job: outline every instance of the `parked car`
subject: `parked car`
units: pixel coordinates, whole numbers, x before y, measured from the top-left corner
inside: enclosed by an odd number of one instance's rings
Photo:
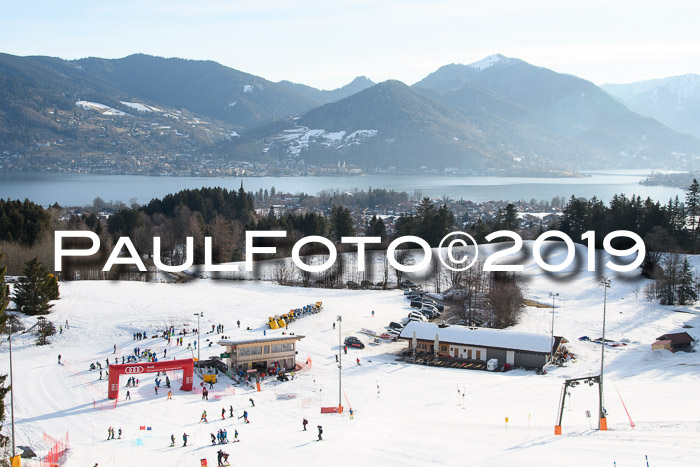
[[[438,311],[433,309],[433,310],[426,308],[425,308],[418,310],[418,311],[429,319],[435,318],[439,316]]]
[[[427,304],[423,304],[422,310],[427,310],[434,314],[436,316],[440,316],[441,313],[439,309],[432,305]]]
[[[399,331],[403,329],[404,327],[405,326],[397,322],[391,322],[389,325],[390,328],[399,330]]]
[[[410,302],[410,306],[414,308],[422,308],[423,304],[424,303],[418,300],[413,300]]]
[[[385,334],[389,334],[393,339],[396,339],[400,334],[401,333],[400,330],[395,329],[391,328],[393,329],[388,329]]]
[[[422,298],[421,301],[425,304],[431,305],[435,307],[438,311],[444,311],[444,305],[441,305],[429,298]]]
[[[352,336],[347,336],[344,342],[346,346],[351,347],[362,349],[366,348],[365,347],[364,342],[363,344],[361,340],[356,337]]]
[[[411,312],[408,316],[409,321],[416,321],[427,322],[428,320],[425,315],[419,312],[415,311]]]

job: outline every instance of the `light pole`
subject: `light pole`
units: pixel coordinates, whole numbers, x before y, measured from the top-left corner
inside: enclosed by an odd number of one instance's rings
[[[553,355],[554,349],[553,351],[554,341],[554,330],[555,308],[555,298],[560,295],[557,293],[549,292],[549,295],[552,299],[552,314],[551,337],[550,359],[550,363],[553,363]]]
[[[12,357],[12,352],[11,339],[13,328],[12,317],[15,313],[10,313],[5,310],[5,314],[9,317],[8,321],[10,326],[8,339],[9,343],[9,357],[10,379],[11,412],[11,426],[12,448],[12,458],[14,459],[16,456],[15,433],[14,420],[14,389],[13,380]]]
[[[605,276],[600,279],[600,284],[604,289],[604,304],[602,337],[601,360],[601,367],[599,385],[599,430],[606,431],[607,429],[607,423],[604,406],[603,385],[604,362],[605,340],[606,305],[607,297],[607,289],[611,287],[611,281]]]
[[[200,350],[201,346],[200,339],[200,317],[204,316],[203,315],[203,312],[194,313],[194,315],[196,315],[198,319],[197,336],[198,337],[197,342],[197,348],[198,352],[197,356],[198,368],[201,368],[199,367],[200,357]]]
[[[339,343],[339,363],[338,367],[339,371],[339,394],[338,413],[342,413],[342,352],[342,330],[341,332],[342,324],[342,315],[337,316],[339,335],[338,333]]]

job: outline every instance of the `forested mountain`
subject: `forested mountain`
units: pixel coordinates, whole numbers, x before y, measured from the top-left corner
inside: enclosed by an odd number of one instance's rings
[[[115,60],[92,58],[75,61],[75,65],[87,73],[114,85],[132,96],[178,109],[187,109],[192,112],[228,123],[241,130],[303,112],[316,106],[317,102],[262,78],[233,69],[212,61],[201,61],[155,57],[138,54]]]
[[[282,81],[277,84],[298,93],[319,104],[325,104],[343,99],[366,89],[374,85],[374,82],[364,76],[359,76],[346,85],[340,88],[332,90],[321,90],[302,84],[295,83],[288,81]]]
[[[419,88],[431,89],[458,108],[468,117],[485,119],[511,129],[503,134],[514,138],[513,145],[532,152],[542,154],[549,159],[575,167],[583,164],[616,165],[635,165],[674,160],[677,153],[698,153],[698,140],[677,133],[654,120],[635,114],[592,83],[577,77],[534,66],[521,60],[495,55],[471,65],[449,65],[441,68],[413,86]]]
[[[607,84],[600,87],[617,98],[631,109],[639,114],[653,118],[678,131],[700,137],[700,75],[694,74],[683,75],[626,84]]]
[[[566,171],[595,168],[692,168],[698,165],[700,141],[633,112],[592,83],[576,77],[533,66],[521,60],[495,54],[470,65],[447,64],[411,86],[392,80],[377,84],[362,76],[340,89],[325,91],[286,81],[276,83],[212,62],[134,55],[119,59],[88,58],[70,61],[47,57],[20,57],[0,53],[0,150],[19,159],[4,159],[13,170],[90,171],[99,160],[100,170],[110,172],[188,174],[217,160],[216,168],[204,173],[226,174],[235,173],[231,160],[283,165],[293,171],[300,167],[337,165],[341,161],[367,169],[499,170],[514,173]]]

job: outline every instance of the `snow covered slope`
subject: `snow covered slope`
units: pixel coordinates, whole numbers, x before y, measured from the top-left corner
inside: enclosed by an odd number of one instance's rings
[[[89,110],[93,110],[98,112],[104,115],[117,116],[126,116],[130,114],[118,110],[104,104],[87,101],[80,100],[75,102],[75,105],[84,109]]]
[[[662,333],[685,330],[698,339],[698,311],[692,307],[677,309],[650,304],[633,292],[645,284],[614,273],[608,295],[606,339],[628,340],[628,346],[606,349],[605,403],[609,414],[609,432],[591,430],[585,411],[590,410],[596,427],[597,388],[583,385],[571,389],[570,405],[564,411],[563,436],[552,435],[563,379],[598,374],[601,346],[577,340],[579,336],[600,337],[603,292],[594,273],[581,272],[568,279],[550,278],[530,263],[526,267],[528,298],[549,304],[548,291],[558,292],[554,332],[569,339],[577,360],[540,376],[525,370],[497,373],[408,365],[394,356],[406,343],[371,345],[343,356],[343,405],[355,409],[354,421],[346,414],[320,415],[320,407],[338,405],[338,372],[334,356],[338,351],[338,330],[331,329],[337,315],[343,315],[342,336],[355,335],[369,345],[368,338],[357,332],[363,327],[378,331],[409,313],[410,307],[400,291],[361,291],[288,288],[255,281],[200,280],[181,284],[156,284],[113,282],[62,282],[61,297],[49,319],[58,324],[68,320],[71,328],[54,337],[49,347],[35,347],[28,335],[13,337],[17,445],[29,445],[44,454],[49,447],[42,433],[57,437],[69,432],[71,447],[66,457],[66,466],[138,466],[147,465],[198,466],[203,458],[215,466],[218,447],[210,446],[209,434],[225,427],[231,436],[237,428],[241,442],[224,446],[235,465],[383,465],[387,466],[464,465],[508,466],[515,465],[560,466],[595,465],[642,466],[648,454],[650,466],[697,465],[700,431],[697,397],[700,387],[698,353],[652,352],[650,344]],[[230,381],[223,377],[204,402],[199,395],[174,391],[174,400],[166,400],[165,390],[154,395],[154,375],[140,377],[140,387],[132,390],[132,401],[125,401],[124,377],[116,410],[106,398],[107,383],[88,369],[89,363],[110,358],[129,354],[136,345],[178,358],[192,357],[187,345],[195,340],[190,334],[181,348],[157,338],[134,343],[132,333],[140,330],[153,334],[169,325],[196,327],[196,311],[205,313],[201,324],[203,357],[222,353],[216,342],[221,334],[205,333],[214,324],[225,324],[224,335],[234,338],[262,336],[267,317],[318,300],[323,301],[323,311],[290,324],[289,331],[305,336],[298,345],[300,362],[310,358],[312,368],[297,373],[294,380],[284,383],[265,381],[260,393],[238,385],[232,395]],[[516,330],[549,333],[551,324],[551,309],[526,308]],[[250,425],[236,418],[221,420],[220,412],[232,405],[238,417],[245,408],[249,413]],[[108,426],[123,429],[123,439],[106,441]],[[0,373],[7,372],[7,345],[1,346]],[[324,442],[316,442],[316,425],[324,425]],[[198,423],[201,411],[207,409],[209,424]],[[187,448],[181,447],[183,431],[191,435]],[[168,375],[177,389],[180,374]],[[302,418],[309,420],[309,432],[302,431]],[[169,447],[171,432],[177,439],[176,447]],[[636,426],[631,428],[622,400]],[[59,352],[66,364],[56,365]],[[464,406],[458,392],[466,391]]]

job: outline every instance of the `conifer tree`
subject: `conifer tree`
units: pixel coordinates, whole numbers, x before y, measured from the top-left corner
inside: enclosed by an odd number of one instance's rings
[[[353,224],[353,220],[350,212],[348,209],[341,206],[333,206],[331,210],[330,222],[331,226],[331,234],[334,240],[339,242],[342,236],[352,236],[356,233]]]
[[[381,237],[383,241],[386,237],[386,227],[382,219],[375,216],[374,214],[372,218],[369,222],[367,232],[367,236],[374,236]]]
[[[700,185],[696,179],[694,179],[688,190],[686,197],[686,212],[690,222],[691,240],[691,251],[693,254],[696,250],[697,234],[697,225],[696,218],[697,212],[700,207]]]
[[[694,304],[697,300],[697,294],[695,288],[694,276],[687,258],[685,258],[680,271],[678,280],[677,295],[679,304],[683,305]]]
[[[30,315],[39,315],[48,314],[53,305],[48,302],[57,299],[59,295],[57,281],[54,275],[50,274],[43,264],[35,257],[26,264],[23,272],[23,276],[16,285],[13,300],[21,312]]]

